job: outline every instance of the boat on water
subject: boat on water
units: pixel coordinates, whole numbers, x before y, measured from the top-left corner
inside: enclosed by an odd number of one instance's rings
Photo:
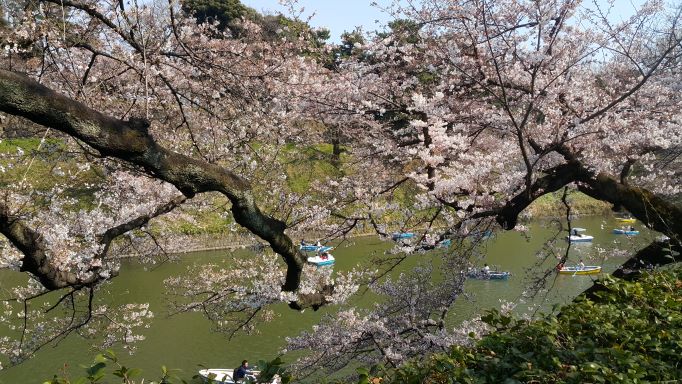
[[[601,266],[582,266],[584,267],[579,266],[567,267],[565,266],[558,270],[559,274],[583,275],[597,274],[601,272]]]
[[[613,234],[635,235],[638,235],[640,232],[636,230],[620,229],[613,229]]]
[[[446,239],[436,244],[436,247],[439,248],[445,248],[449,247],[452,243],[452,240],[450,239]]]
[[[317,256],[307,258],[307,262],[314,265],[318,266],[325,266],[332,265],[335,263],[335,259],[333,255],[329,254],[326,255],[322,254],[315,255]]]
[[[511,275],[511,273],[506,271],[490,271],[486,272],[477,270],[472,270],[467,273],[467,277],[472,279],[485,280],[507,280]]]
[[[325,252],[329,251],[333,249],[333,247],[329,246],[318,245],[312,244],[301,244],[299,248],[301,251],[310,252]]]
[[[199,371],[199,375],[204,379],[204,382],[215,384],[234,384],[237,382],[233,380],[234,369],[203,369]],[[260,371],[251,371],[254,373],[251,375],[247,375],[247,378],[251,379],[251,381],[255,382]]]
[[[591,242],[594,238],[593,236],[580,234],[575,234],[567,236],[567,240],[570,242]]]
[[[392,234],[392,238],[393,240],[408,239],[412,238],[416,236],[415,233],[405,232],[396,232]]]
[[[483,231],[477,231],[479,230],[469,232],[466,236],[473,238],[477,240],[486,240],[492,237],[493,235],[493,231],[489,229],[487,229]]]
[[[666,242],[670,240],[670,237],[667,236],[662,234],[656,238],[656,241],[661,242]]]
[[[617,217],[616,220],[622,223],[635,223],[636,221],[636,219],[635,218],[627,217]]]
[[[435,245],[431,244],[430,245],[427,241],[423,241],[419,244],[426,249],[441,248],[447,248],[452,244],[452,240],[450,239],[445,239],[443,241],[437,242]]]

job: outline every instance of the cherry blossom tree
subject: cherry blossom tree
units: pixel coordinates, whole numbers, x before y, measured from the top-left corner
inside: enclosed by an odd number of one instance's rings
[[[362,47],[362,53],[339,66],[339,71],[313,96],[303,94],[310,113],[323,115],[329,121],[345,122],[347,136],[356,138],[351,150],[354,158],[365,159],[364,168],[340,182],[329,194],[343,197],[342,190],[356,191],[343,201],[354,210],[335,212],[347,229],[364,221],[373,224],[379,234],[388,235],[387,225],[402,209],[405,227],[419,228],[426,243],[470,234],[472,222],[487,223],[493,218],[502,229],[516,228],[520,213],[540,196],[570,187],[629,211],[646,225],[669,236],[675,249],[680,250],[680,154],[682,129],[680,125],[680,9],[666,9],[661,2],[649,2],[627,20],[612,23],[607,10],[595,5],[581,6],[580,1],[524,2],[458,2],[433,0],[420,5],[395,3],[390,11],[404,22],[394,24],[392,33],[380,35]],[[398,364],[410,356],[412,331],[425,330],[418,340],[447,339],[453,334],[423,325],[438,324],[437,303],[428,305],[432,311],[402,325],[391,321],[420,307],[406,304],[405,312],[387,311],[393,301],[387,303],[359,315],[354,309],[343,313],[342,321],[326,324],[291,340],[291,347],[313,349],[308,359],[301,360],[301,370],[319,369],[320,364],[334,371],[357,359],[372,363]],[[680,258],[663,251],[656,242],[628,261],[618,275],[647,264],[667,264]],[[380,197],[395,190],[398,185],[417,186],[411,206],[387,205]],[[453,265],[464,253],[455,249],[444,257]],[[411,295],[394,289],[388,297],[403,300]],[[451,273],[442,280],[454,287],[458,276]],[[400,249],[407,252],[424,247],[422,242]],[[440,298],[436,289],[425,290]]]
[[[395,5],[393,12],[411,21],[364,47],[360,59],[347,62],[341,75],[346,81],[334,77],[311,98],[308,111],[353,121],[348,134],[363,142],[353,146],[357,157],[380,158],[372,165],[384,168],[386,186],[411,180],[424,190],[421,200],[442,215],[453,213],[460,217],[494,217],[503,229],[513,229],[522,210],[539,197],[571,184],[591,196],[625,208],[649,226],[672,237],[680,236],[679,207],[662,196],[679,196],[679,160],[680,132],[678,123],[680,34],[678,24],[679,10],[666,10],[660,2],[650,2],[630,18],[617,24],[611,22],[603,9],[583,8],[578,1],[551,2],[541,5],[523,2],[469,2],[465,4],[429,1],[420,8]]]
[[[324,348],[323,359],[305,358],[298,363],[303,372],[321,364],[335,371],[357,358],[396,365],[409,357],[445,348],[484,328],[475,321],[457,330],[446,328],[444,320],[462,289],[462,271],[477,248],[465,235],[494,226],[515,229],[520,213],[537,198],[569,186],[629,210],[640,220],[679,243],[681,208],[665,197],[680,194],[680,45],[679,12],[650,1],[628,20],[613,24],[603,9],[581,6],[580,1],[423,1],[420,6],[398,2],[386,9],[398,19],[390,31],[352,43],[332,65],[327,58],[335,51],[282,28],[282,39],[263,38],[259,25],[244,19],[236,37],[214,24],[197,24],[175,1],[134,3],[106,1],[44,0],[9,9],[0,39],[5,47],[0,78],[0,109],[9,121],[32,122],[45,127],[38,154],[54,136],[64,144],[56,150],[79,159],[78,169],[56,164],[51,173],[64,179],[49,188],[40,188],[28,177],[36,154],[19,154],[6,160],[23,171],[1,192],[0,230],[12,246],[3,246],[3,263],[30,273],[40,282],[18,296],[28,319],[27,301],[53,289],[65,292],[57,303],[75,303],[76,295],[85,298],[86,316],[59,324],[43,338],[11,345],[22,353],[90,324],[93,318],[107,322],[91,304],[98,285],[117,274],[117,245],[138,243],[143,235],[155,242],[173,242],[173,236],[148,230],[149,222],[211,194],[228,206],[234,223],[268,244],[284,263],[267,253],[253,258],[259,268],[248,268],[240,262],[229,272],[213,265],[167,282],[177,310],[202,310],[225,330],[250,329],[253,318],[271,319],[267,304],[284,301],[296,309],[343,302],[364,283],[387,299],[368,310],[343,308],[341,326],[323,322],[315,331],[291,339],[290,349]],[[414,243],[400,243],[379,274],[356,271],[340,275],[305,267],[305,259],[289,236],[312,229],[328,233],[328,238],[346,236],[362,225],[387,238],[392,230],[418,228],[421,234]],[[287,184],[285,145],[325,142],[327,129],[314,129],[312,122],[323,122],[343,144],[350,161],[340,162],[338,178],[311,183],[310,193],[297,193]],[[394,281],[385,274],[416,250],[434,247],[447,238],[454,241],[435,282],[427,265]],[[98,182],[84,207],[71,187],[87,175]],[[122,326],[123,339],[133,341],[132,328],[149,315],[143,306]],[[235,285],[232,273],[248,274],[249,284]]]
[[[2,29],[3,57],[0,104],[6,124],[28,126],[28,121],[42,125],[40,145],[30,154],[18,147],[17,154],[7,154],[5,167],[22,171],[8,175],[0,204],[0,230],[10,243],[3,245],[3,264],[30,273],[40,283],[15,298],[24,304],[24,319],[30,316],[25,303],[55,289],[65,292],[58,303],[74,302],[77,297],[84,298],[85,315],[74,321],[76,308],[59,332],[42,332],[43,339],[29,344],[23,339],[10,347],[20,357],[30,353],[31,347],[61,337],[94,321],[93,295],[99,284],[117,274],[121,245],[131,245],[125,252],[140,252],[141,237],[151,237],[152,244],[173,244],[173,238],[146,228],[150,221],[202,197],[197,195],[213,192],[222,195],[222,204],[228,204],[234,222],[269,244],[284,261],[283,265],[270,258],[270,274],[258,275],[278,293],[273,296],[256,289],[254,302],[267,303],[274,297],[297,308],[322,305],[349,292],[334,291],[331,278],[323,279],[328,287],[301,285],[305,258],[284,231],[320,219],[310,213],[314,202],[288,190],[281,150],[285,144],[314,140],[320,135],[292,122],[287,113],[292,107],[279,91],[295,76],[317,66],[313,58],[307,58],[312,48],[303,31],[289,34],[284,25],[280,40],[264,39],[259,25],[244,19],[238,38],[212,24],[200,24],[183,13],[177,1],[151,3],[30,1],[21,6],[5,8],[7,27]],[[56,162],[48,174],[58,179],[52,187],[38,186],[33,177],[36,156],[45,156]],[[72,186],[87,182],[91,191],[84,196]],[[55,138],[59,145],[48,145]]]

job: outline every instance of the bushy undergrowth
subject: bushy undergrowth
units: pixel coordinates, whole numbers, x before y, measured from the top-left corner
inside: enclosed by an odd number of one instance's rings
[[[558,316],[550,315],[530,322],[502,315],[494,310],[482,318],[496,330],[482,339],[474,348],[454,347],[449,354],[437,354],[423,360],[413,362],[382,378],[364,374],[360,382],[407,383],[619,383],[660,382],[682,380],[682,269],[678,268],[670,271],[650,273],[634,283],[608,278],[599,283],[601,289],[591,298],[582,295],[571,304],[562,308]]]

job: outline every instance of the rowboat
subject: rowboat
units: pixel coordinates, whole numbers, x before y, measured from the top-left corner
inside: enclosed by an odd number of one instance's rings
[[[203,378],[205,382],[216,384],[235,384],[233,377],[234,369],[203,369],[199,371],[199,375]],[[257,371],[252,371],[252,374],[247,376],[250,380],[254,382],[256,381],[256,376],[261,372]]]
[[[634,235],[638,235],[640,232],[636,230],[615,229],[612,230],[613,234],[617,234]]]
[[[473,270],[466,273],[468,278],[483,280],[507,280],[511,276],[511,272],[501,271],[488,271],[490,272],[478,271]]]
[[[446,248],[450,246],[452,242],[451,239],[446,239],[442,241],[438,243],[437,243],[436,247],[441,248]]]
[[[426,241],[421,242],[421,246],[427,249],[438,248],[445,248],[449,247],[452,243],[452,239],[445,239],[442,241],[438,242],[434,245],[430,244]]]
[[[616,218],[616,220],[622,223],[635,223],[636,221],[636,219],[634,218]]]
[[[325,257],[321,255],[317,255],[313,257],[308,257],[307,260],[308,263],[318,266],[323,266],[332,265],[335,263],[335,259],[333,255],[329,254]]]
[[[479,240],[486,240],[492,237],[493,235],[493,231],[489,229],[484,230],[486,231],[474,231],[470,232],[467,236]]]
[[[396,232],[392,234],[392,239],[394,240],[407,239],[415,237],[415,235],[414,233]]]
[[[572,267],[563,267],[559,270],[559,274],[583,275],[596,274],[601,273],[601,266],[582,266],[584,267],[577,266]]]
[[[567,236],[567,240],[571,242],[591,242],[594,238],[593,236],[587,235],[578,234],[576,235],[571,235]]]
[[[329,246],[316,245],[312,244],[303,244],[298,248],[302,251],[311,252],[325,252],[333,249],[333,247]]]

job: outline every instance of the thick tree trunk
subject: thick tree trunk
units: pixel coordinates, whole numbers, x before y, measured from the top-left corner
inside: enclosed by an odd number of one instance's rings
[[[662,244],[654,243],[636,254],[613,274],[618,277],[622,277],[652,265],[658,266],[682,260],[678,252],[682,247],[682,207],[660,197],[643,188],[631,186],[614,177],[604,173],[594,174],[586,170],[582,165],[574,160],[550,169],[543,177],[538,178],[529,189],[522,192],[508,201],[506,205],[496,212],[498,222],[504,229],[512,229],[516,224],[520,213],[535,200],[542,195],[556,191],[571,183],[576,183],[579,190],[594,198],[625,208],[648,227],[664,234],[670,238],[669,243],[673,251],[672,255],[662,248]]]
[[[600,173],[594,177],[584,179],[579,185],[579,190],[596,199],[609,202],[617,206],[621,206],[628,210],[633,216],[649,227],[670,237],[672,241],[679,244],[682,237],[682,208],[656,195],[645,189],[631,186],[621,183],[618,179],[604,173]]]
[[[332,150],[331,161],[334,166],[338,168],[340,166],[341,162],[341,157],[342,150],[340,145],[340,141],[337,135],[335,134],[331,141],[332,143]]]

